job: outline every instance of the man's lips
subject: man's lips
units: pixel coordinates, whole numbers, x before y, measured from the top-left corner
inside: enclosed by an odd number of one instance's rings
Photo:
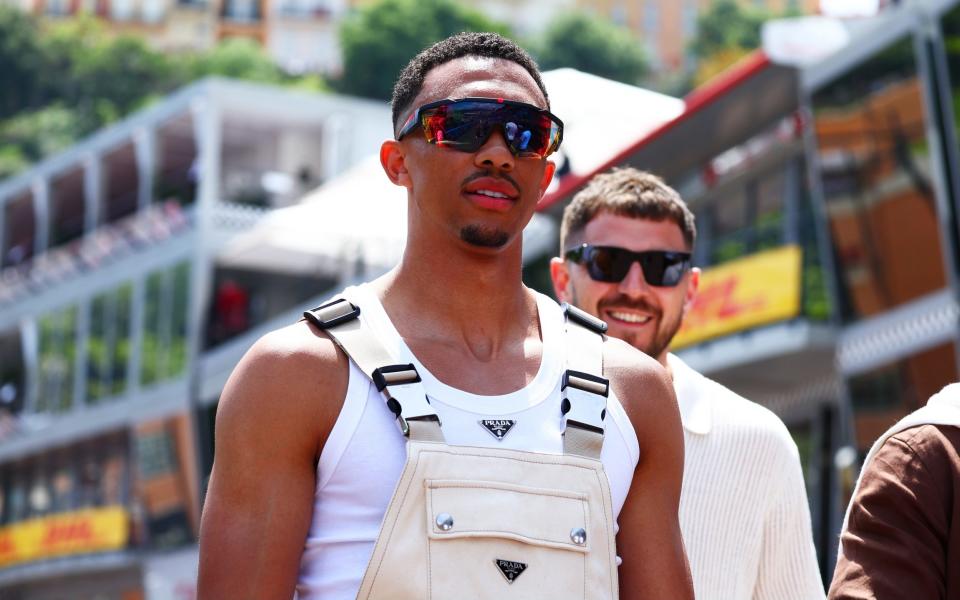
[[[513,207],[519,195],[517,188],[505,180],[491,177],[482,177],[469,181],[463,188],[463,195],[478,207],[503,213]]]
[[[509,182],[503,179],[492,177],[481,177],[470,180],[467,184],[463,186],[463,192],[467,194],[477,194],[500,199],[505,199],[516,200],[520,193],[515,186]]]
[[[613,321],[628,326],[642,327],[652,321],[655,317],[649,313],[620,308],[610,308],[603,311],[604,317],[609,321]]]

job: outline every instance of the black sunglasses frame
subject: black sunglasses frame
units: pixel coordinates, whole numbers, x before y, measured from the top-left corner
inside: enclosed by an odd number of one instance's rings
[[[419,126],[425,129],[424,116],[428,111],[443,106],[469,102],[473,103],[488,104],[520,110],[527,110],[539,116],[546,116],[553,122],[557,129],[556,138],[542,156],[538,153],[531,153],[531,155],[541,158],[545,158],[557,150],[562,142],[564,125],[561,119],[549,111],[528,103],[499,98],[477,97],[469,97],[458,99],[444,99],[419,106],[408,118],[397,134],[395,139],[399,141]],[[476,148],[459,148],[455,146],[443,146],[460,151],[469,152],[475,152],[480,146]],[[514,155],[521,156],[521,154],[508,143],[508,147]],[[486,143],[493,131],[492,127],[489,133],[482,143]],[[502,129],[504,124],[500,123]]]
[[[691,253],[685,252],[654,250],[638,252],[615,246],[597,246],[586,243],[565,252],[566,259],[584,266],[589,276],[595,281],[610,283],[620,283],[635,262],[639,262],[647,285],[658,287],[675,287],[682,281],[683,276],[692,269]],[[610,252],[611,262],[608,276],[594,261],[598,251]],[[679,274],[674,281],[668,282],[666,277],[670,268],[680,266]],[[655,271],[658,267],[660,272]]]

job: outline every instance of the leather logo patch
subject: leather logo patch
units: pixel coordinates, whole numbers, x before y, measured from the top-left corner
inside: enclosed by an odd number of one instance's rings
[[[519,562],[496,559],[494,561],[498,569],[511,585],[527,568],[527,564]]]
[[[502,440],[516,423],[516,420],[500,419],[484,419],[477,422],[482,426],[492,435],[497,438],[498,441]]]

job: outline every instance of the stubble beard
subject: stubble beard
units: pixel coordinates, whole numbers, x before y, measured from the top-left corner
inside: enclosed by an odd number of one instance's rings
[[[509,239],[509,237],[507,233],[499,229],[477,225],[469,225],[462,228],[460,232],[460,239],[471,245],[484,248],[499,248],[505,246]]]
[[[662,310],[659,315],[660,324],[653,337],[648,343],[642,343],[635,334],[629,333],[617,337],[647,355],[658,361],[669,346],[682,324],[683,313],[678,314],[675,318],[668,322],[663,320]],[[570,304],[580,307],[575,287],[570,292]],[[595,306],[592,313],[599,318],[600,306]]]

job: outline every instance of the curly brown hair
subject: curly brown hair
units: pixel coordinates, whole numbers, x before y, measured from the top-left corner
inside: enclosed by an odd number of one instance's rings
[[[395,132],[399,125],[398,121],[400,117],[409,107],[421,90],[427,73],[434,68],[461,57],[472,56],[501,59],[513,62],[521,66],[530,74],[543,96],[549,110],[549,99],[536,62],[526,51],[514,42],[496,33],[486,32],[464,32],[449,37],[434,44],[418,53],[401,71],[393,89],[392,98],[392,116]]]
[[[584,189],[577,193],[564,210],[560,235],[560,251],[562,256],[582,233],[589,222],[603,211],[619,216],[658,221],[672,221],[681,229],[688,250],[692,251],[696,238],[696,229],[694,215],[677,192],[656,175],[633,168],[616,168],[608,172],[595,176]]]

